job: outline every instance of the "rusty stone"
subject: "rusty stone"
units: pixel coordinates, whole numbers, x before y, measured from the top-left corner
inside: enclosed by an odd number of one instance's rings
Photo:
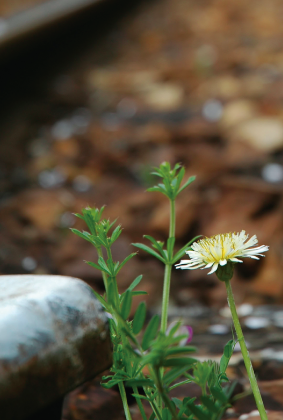
[[[112,358],[110,340],[106,314],[92,292],[91,288],[81,280],[69,277],[45,275],[6,275],[0,277],[1,292],[0,297],[0,402],[1,419],[6,420],[19,420],[54,402],[79,385],[92,378],[110,366]]]

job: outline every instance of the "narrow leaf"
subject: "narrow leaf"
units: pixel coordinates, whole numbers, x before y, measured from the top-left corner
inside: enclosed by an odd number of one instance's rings
[[[133,333],[136,335],[140,332],[144,324],[146,316],[146,306],[145,302],[141,302],[138,307],[134,316],[133,323]]]
[[[184,246],[174,255],[173,259],[172,264],[176,263],[185,253],[188,250],[189,246],[199,238],[203,235],[199,235],[195,237]]]
[[[134,280],[128,288],[127,290],[131,290],[131,291],[139,284],[142,279],[142,277],[144,276],[140,275],[139,276],[134,279]]]
[[[89,261],[86,261],[87,264],[99,270],[99,271],[103,271],[107,273],[109,275],[111,275],[110,271],[107,269],[102,268],[101,266]]]
[[[216,400],[218,400],[223,403],[226,404],[228,403],[228,399],[224,393],[223,391],[218,388],[214,386],[210,388],[211,393]]]
[[[143,379],[132,379],[126,382],[125,385],[131,387],[144,387],[144,386],[153,388],[155,387],[154,383],[151,379],[147,378]]]
[[[195,176],[191,176],[180,189],[179,188],[178,194],[182,191],[196,179],[196,177]]]
[[[151,248],[143,244],[137,243],[133,243],[132,245],[138,248],[143,250],[151,255],[155,257],[161,261],[165,264],[165,260],[155,251]]]
[[[124,299],[122,304],[121,313],[122,318],[125,320],[127,319],[130,313],[132,302],[132,292],[128,290],[129,291],[126,291]]]
[[[188,358],[183,358],[179,357],[181,358],[173,358],[165,360],[162,365],[165,367],[188,366],[189,366],[197,362],[197,360],[192,358],[186,357]]]
[[[133,253],[131,254],[124,259],[119,266],[116,272],[116,274],[120,271],[123,266],[133,257],[138,253]]]
[[[158,315],[154,315],[150,321],[145,331],[142,342],[142,348],[143,350],[147,350],[154,339],[156,337],[159,325],[160,319]]]
[[[102,296],[99,295],[96,291],[92,289],[93,292],[96,297],[105,309],[110,312],[111,308],[109,304],[104,300]]]

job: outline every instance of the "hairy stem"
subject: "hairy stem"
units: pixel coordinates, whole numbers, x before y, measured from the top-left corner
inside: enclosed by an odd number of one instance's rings
[[[126,418],[126,420],[132,420],[132,419],[128,404],[125,390],[124,385],[124,384],[120,382],[119,384],[118,384],[121,397],[125,414]]]
[[[143,420],[147,420],[147,417],[145,413],[143,405],[141,401],[141,399],[136,397],[137,398],[135,398],[141,414]],[[133,390],[135,394],[139,394],[138,389],[137,387],[133,387]]]
[[[175,223],[176,225],[175,218],[175,202],[174,200],[170,200],[170,224],[169,233],[169,237],[174,237],[175,235]]]
[[[235,328],[240,346],[244,361],[247,372],[251,386],[254,396],[257,407],[260,414],[261,420],[268,420],[267,416],[262,399],[258,386],[253,368],[246,345],[241,327],[237,313],[234,299],[230,282],[229,280],[225,281],[228,299],[228,302],[231,312]]]

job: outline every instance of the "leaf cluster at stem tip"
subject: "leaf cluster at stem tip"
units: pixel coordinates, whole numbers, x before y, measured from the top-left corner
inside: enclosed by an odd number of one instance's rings
[[[163,182],[156,185],[146,190],[152,192],[159,192],[163,194],[168,197],[172,201],[174,201],[179,193],[182,191],[190,184],[195,180],[195,176],[191,176],[181,187],[181,183],[185,174],[185,169],[179,163],[175,165],[172,170],[169,162],[163,162],[158,168],[154,168],[154,172],[152,174],[162,178]]]

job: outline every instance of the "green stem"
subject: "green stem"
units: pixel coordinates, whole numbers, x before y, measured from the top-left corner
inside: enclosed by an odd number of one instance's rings
[[[124,384],[120,382],[119,384],[118,384],[121,397],[125,414],[126,418],[126,420],[132,420],[132,419],[128,404],[125,390],[124,385]]]
[[[170,291],[170,287],[171,275],[172,265],[166,264],[165,266],[164,279],[163,290],[162,307],[161,322],[161,326],[160,331],[164,333],[165,335],[167,327],[168,309]]]
[[[103,280],[106,293],[107,296],[107,274],[103,271],[101,271],[102,273]],[[103,253],[102,252],[101,247],[96,247],[97,251],[99,257],[103,257]]]
[[[161,323],[161,332],[166,333],[167,326],[168,310],[168,309],[170,290],[171,275],[172,265],[170,264],[166,264],[165,267],[164,277],[163,292],[162,304]],[[170,200],[170,219],[169,236],[170,238],[175,236],[175,202],[174,200]]]
[[[136,397],[136,401],[142,416],[143,420],[147,420],[147,417],[145,413],[143,405],[141,401],[141,399]],[[133,390],[135,394],[139,394],[137,387],[133,387]]]
[[[173,405],[170,399],[164,389],[162,382],[162,376],[163,372],[157,369],[155,371],[156,379],[158,390],[165,405],[169,410],[174,420],[177,420],[177,415]]]
[[[170,200],[170,224],[169,233],[169,237],[174,237],[175,235],[175,202],[174,200]]]
[[[257,407],[260,414],[261,420],[268,420],[267,415],[265,410],[260,392],[258,386],[253,368],[245,342],[242,330],[237,313],[231,285],[229,280],[225,281],[228,299],[228,302],[231,312],[235,328],[240,346],[244,361],[245,365],[252,389]]]

